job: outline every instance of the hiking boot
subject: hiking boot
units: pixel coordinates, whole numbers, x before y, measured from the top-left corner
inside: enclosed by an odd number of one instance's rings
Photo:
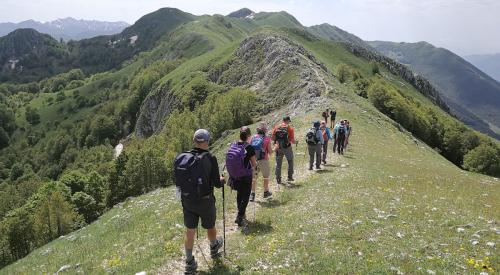
[[[186,260],[185,264],[185,274],[188,275],[195,274],[197,270],[198,265],[197,264],[196,260],[195,260],[194,256],[189,260],[190,261]]]
[[[317,169],[315,170],[322,170],[320,166],[319,166],[315,168]]]
[[[313,167],[309,167],[308,170],[313,170]]]
[[[219,250],[223,245],[223,238],[219,236],[216,240],[216,244],[212,246],[211,244],[210,247],[210,254],[212,259],[216,258],[217,257],[220,255]]]
[[[277,178],[276,180],[278,185],[281,185],[282,183],[281,178]]]
[[[293,182],[295,180],[292,178],[288,178],[287,181],[289,182]]]
[[[272,193],[269,191],[265,191],[263,195],[264,200],[265,199],[268,198],[272,196]]]
[[[250,195],[249,201],[252,202],[256,201],[255,200],[255,193],[252,192]]]
[[[248,223],[248,221],[247,221],[245,216],[240,216],[238,215],[235,221],[235,223],[239,226],[237,227],[242,227],[247,225]]]

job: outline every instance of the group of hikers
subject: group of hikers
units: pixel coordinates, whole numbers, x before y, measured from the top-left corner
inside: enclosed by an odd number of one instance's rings
[[[237,216],[234,222],[240,227],[245,227],[248,223],[246,216],[246,209],[249,202],[255,200],[257,177],[262,174],[263,181],[263,199],[272,198],[272,193],[269,188],[271,169],[270,164],[270,155],[274,153],[276,161],[275,176],[278,187],[285,184],[280,175],[284,157],[288,163],[287,179],[285,183],[290,184],[294,181],[294,162],[293,145],[297,146],[299,141],[295,139],[295,132],[289,116],[285,116],[282,121],[268,133],[267,123],[260,123],[256,130],[256,134],[252,135],[250,127],[242,126],[239,131],[239,140],[232,143],[226,154],[225,164],[221,176],[217,159],[209,151],[210,133],[204,129],[198,129],[193,136],[194,148],[190,151],[179,154],[174,161],[174,173],[176,185],[177,195],[181,200],[186,231],[185,246],[186,259],[185,274],[194,274],[197,269],[197,263],[193,255],[194,239],[200,218],[202,227],[207,230],[207,236],[210,243],[210,253],[212,258],[217,258],[220,254],[219,250],[224,246],[224,237],[217,236],[217,231],[215,227],[216,215],[214,188],[222,188],[223,206],[223,214],[225,214],[224,203],[225,196],[223,187],[226,183],[225,169],[229,175],[227,185],[236,191]],[[336,110],[327,110],[322,115],[323,121],[315,121],[312,128],[307,131],[305,140],[308,146],[309,156],[309,170],[313,170],[313,165],[319,170],[321,164],[326,165],[326,160],[329,140],[334,140],[333,153],[342,154],[347,146],[352,129],[347,120],[342,120],[335,124]],[[331,127],[327,127],[329,118],[331,118]],[[225,227],[225,215],[222,219]]]

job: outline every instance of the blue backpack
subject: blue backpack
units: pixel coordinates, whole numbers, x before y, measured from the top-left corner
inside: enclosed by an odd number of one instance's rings
[[[249,145],[247,143],[239,144],[235,142],[231,144],[231,145],[226,155],[226,163],[225,161],[226,168],[231,178],[238,179],[252,175],[252,168],[249,164],[249,167],[245,167],[244,161],[246,154],[245,148]]]
[[[258,134],[254,136],[251,141],[251,145],[254,149],[256,153],[256,158],[257,160],[261,160],[264,159],[265,155],[264,146],[265,137],[264,137],[259,134]]]
[[[209,180],[209,176],[211,168],[211,162],[205,157],[209,152],[204,152],[199,155],[189,151],[179,154],[174,161],[174,174],[176,186],[180,187],[182,199],[193,200],[198,200],[210,194],[212,189],[211,188]]]

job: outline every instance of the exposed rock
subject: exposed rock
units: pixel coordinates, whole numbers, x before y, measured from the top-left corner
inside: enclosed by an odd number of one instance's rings
[[[58,274],[64,272],[72,267],[70,266],[72,265],[64,265],[55,273]]]
[[[247,38],[242,42],[229,61],[208,70],[208,78],[214,83],[232,86],[242,86],[261,94],[262,101],[261,114],[266,114],[274,110],[288,106],[286,112],[290,113],[299,110],[306,112],[316,108],[321,102],[318,97],[328,92],[329,86],[325,80],[329,78],[326,67],[315,59],[316,58],[302,47],[289,39],[275,34],[264,33]],[[168,84],[150,94],[142,104],[136,126],[136,134],[140,137],[148,137],[161,131],[166,117],[180,105],[180,101],[173,94]]]
[[[164,119],[174,110],[175,110],[179,103],[175,96],[171,93],[169,85],[164,85],[146,98],[140,109],[136,125],[136,136],[143,138],[148,137],[162,130]]]
[[[251,10],[247,8],[242,8],[242,9],[235,11],[227,15],[228,17],[241,18],[253,18],[252,16],[256,14]]]
[[[228,84],[232,86],[244,86],[252,90],[262,93],[263,103],[263,114],[267,113],[276,108],[291,104],[291,109],[304,108],[308,110],[314,108],[314,99],[327,92],[329,88],[325,81],[327,72],[326,67],[315,59],[316,58],[301,46],[296,44],[288,38],[272,34],[258,34],[244,40],[234,54],[233,58],[227,62],[209,71],[209,78],[214,82],[220,84]]]

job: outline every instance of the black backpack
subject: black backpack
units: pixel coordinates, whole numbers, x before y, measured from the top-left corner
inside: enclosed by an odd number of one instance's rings
[[[286,148],[290,146],[288,134],[288,127],[284,127],[282,126],[278,128],[275,134],[276,140],[276,142],[278,142],[280,148]]]
[[[346,133],[346,131],[345,127],[339,127],[338,132],[338,136],[344,138]]]
[[[182,199],[193,200],[198,200],[208,195],[213,191],[210,185],[209,178],[211,167],[211,162],[206,156],[209,152],[205,152],[198,154],[197,154],[190,151],[179,154],[174,161],[174,174],[176,186],[180,187]]]
[[[307,144],[311,145],[315,145],[318,144],[319,140],[317,137],[317,130],[316,128],[313,128],[309,129],[306,135],[306,140]]]

